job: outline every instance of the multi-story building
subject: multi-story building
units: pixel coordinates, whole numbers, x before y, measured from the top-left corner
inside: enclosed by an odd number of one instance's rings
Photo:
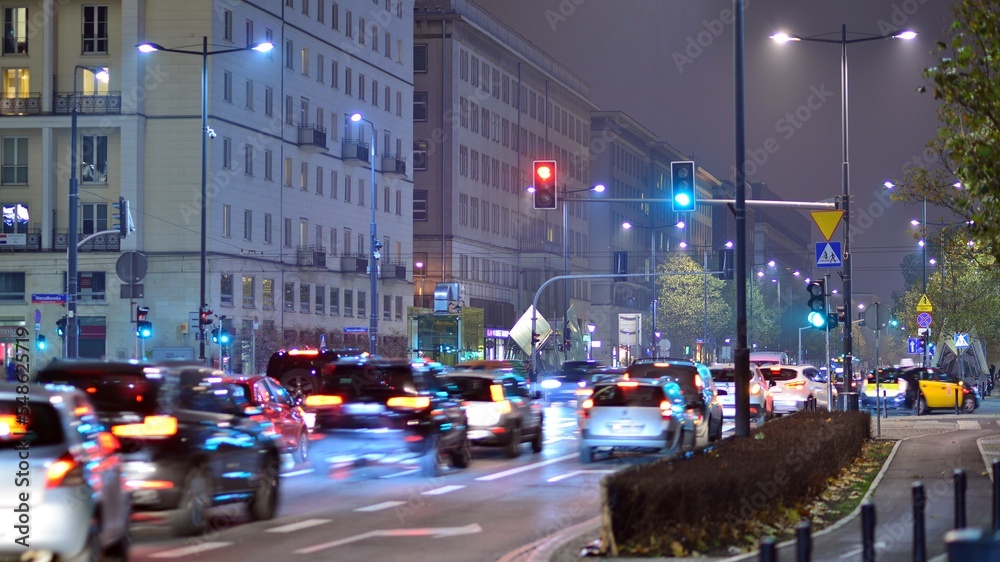
[[[367,347],[369,314],[379,315],[381,343],[391,350],[405,343],[406,309],[412,302],[412,179],[412,0],[288,0],[273,2],[178,0],[169,2],[119,1],[102,3],[72,0],[1,9],[6,37],[0,57],[3,87],[0,97],[0,152],[4,243],[0,248],[0,338],[7,358],[17,325],[47,336],[49,346],[38,361],[63,354],[54,326],[66,310],[58,304],[32,304],[32,295],[66,293],[67,245],[94,233],[112,229],[114,205],[121,196],[129,200],[136,230],[123,239],[111,232],[84,243],[79,252],[79,355],[88,357],[189,356],[200,352],[196,339],[202,251],[204,241],[206,303],[234,338],[233,367],[251,371],[250,344],[265,355],[281,344],[319,344]],[[67,232],[70,167],[70,109],[78,107],[79,233]],[[145,272],[135,288],[120,280],[116,264],[126,252],[142,252]],[[374,308],[368,273],[372,223],[382,244]],[[154,336],[137,344],[134,307],[149,306]],[[201,230],[203,160],[207,166],[207,230]],[[140,54],[135,45],[151,41],[167,50]],[[265,40],[275,45],[268,55],[247,49]],[[375,143],[377,158],[369,165],[370,143]],[[208,101],[201,103],[203,68]],[[201,154],[202,139],[209,133],[206,157]],[[348,118],[357,111],[365,118],[356,124]],[[208,130],[201,129],[201,113],[207,114]]]

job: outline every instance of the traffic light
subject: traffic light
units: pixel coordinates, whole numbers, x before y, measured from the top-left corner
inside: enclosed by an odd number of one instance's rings
[[[536,333],[532,333],[532,347],[538,347],[538,346],[540,342],[540,334]]]
[[[66,333],[67,322],[67,318],[68,317],[64,316],[57,320],[56,333],[58,337],[64,337]]]
[[[207,308],[203,307],[200,313],[200,325],[204,326],[211,325],[213,322],[211,316],[213,313],[213,311]]]
[[[837,319],[842,323],[847,324],[848,320],[847,314],[844,306],[837,306],[836,309]]]
[[[41,334],[37,334],[36,337],[36,349],[39,351],[46,351],[47,345],[46,336]]]
[[[672,210],[675,212],[690,212],[695,210],[696,202],[695,173],[695,165],[693,161],[676,161],[671,163],[671,190]]]
[[[812,327],[818,329],[827,329],[828,317],[826,309],[826,297],[825,280],[820,279],[811,281],[806,287],[810,296],[808,304],[810,310],[807,317],[808,324]]]
[[[149,307],[141,306],[137,306],[136,311],[136,335],[141,339],[149,339],[152,335],[152,323],[146,319],[149,311]]]
[[[216,343],[222,345],[227,345],[230,341],[230,334],[219,326],[211,330],[212,343]]]
[[[557,172],[556,161],[552,160],[539,160],[533,162],[533,186],[534,190],[533,195],[533,208],[537,210],[551,210],[556,209],[558,205],[557,198]]]
[[[130,215],[129,208],[129,201],[123,197],[119,197],[118,203],[114,203],[113,206],[115,210],[115,218],[118,222],[114,226],[119,232],[121,237],[125,238],[130,230],[129,219]]]
[[[212,343],[219,343],[220,328],[216,327],[211,330],[211,333]]]

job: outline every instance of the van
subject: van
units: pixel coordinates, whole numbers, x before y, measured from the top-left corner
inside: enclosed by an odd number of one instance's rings
[[[787,353],[774,351],[763,351],[759,352],[752,352],[751,351],[749,361],[759,367],[770,365],[788,365],[792,364]]]

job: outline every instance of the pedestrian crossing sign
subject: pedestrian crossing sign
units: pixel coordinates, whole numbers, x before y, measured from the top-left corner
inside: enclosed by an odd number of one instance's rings
[[[841,242],[837,241],[829,241],[825,242],[816,242],[816,267],[838,267],[842,265],[841,252]]]

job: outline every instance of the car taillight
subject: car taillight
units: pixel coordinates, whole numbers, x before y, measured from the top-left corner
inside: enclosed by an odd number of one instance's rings
[[[622,381],[615,384],[620,387],[633,387],[631,388],[638,387],[639,383],[636,381]]]
[[[503,389],[501,385],[493,384],[489,386],[491,399],[494,402],[499,402],[504,400]]]
[[[408,396],[404,397],[393,397],[388,399],[386,403],[387,407],[392,407],[412,409],[421,409],[428,408],[430,404],[430,398],[425,396]]]
[[[664,418],[672,418],[672,403],[668,400],[662,400],[660,404],[661,416]]]
[[[589,418],[590,410],[593,406],[593,400],[588,398],[582,402],[580,412],[580,416],[583,418]]]
[[[703,389],[704,385],[703,378],[699,375],[695,375],[694,380],[695,385],[700,392]]]
[[[962,386],[962,390],[963,394],[969,394],[971,393],[971,389],[970,388],[966,386]]]
[[[907,383],[906,379],[900,378],[897,381],[898,387],[898,391],[901,393],[905,393],[907,387]]]
[[[304,404],[309,407],[317,407],[341,405],[344,399],[340,396],[334,395],[318,395],[314,394],[306,397]]]
[[[145,416],[143,423],[119,425],[112,427],[112,433],[117,436],[122,437],[167,437],[175,435],[177,431],[177,419],[172,416]]]
[[[78,486],[84,483],[82,464],[77,461],[68,451],[57,460],[50,464],[46,471],[46,488],[54,488],[62,486]]]
[[[583,397],[592,395],[593,392],[592,389],[586,388],[581,388],[576,390],[575,389],[574,393],[576,396]]]
[[[752,395],[756,395],[760,394],[762,389],[760,384],[755,382],[751,387],[750,390],[750,394]]]
[[[693,413],[693,417],[694,425],[696,426],[700,425],[703,421],[703,415],[701,411],[696,411],[694,412]]]
[[[800,389],[805,388],[806,382],[801,380],[796,380],[786,383],[785,388]]]

